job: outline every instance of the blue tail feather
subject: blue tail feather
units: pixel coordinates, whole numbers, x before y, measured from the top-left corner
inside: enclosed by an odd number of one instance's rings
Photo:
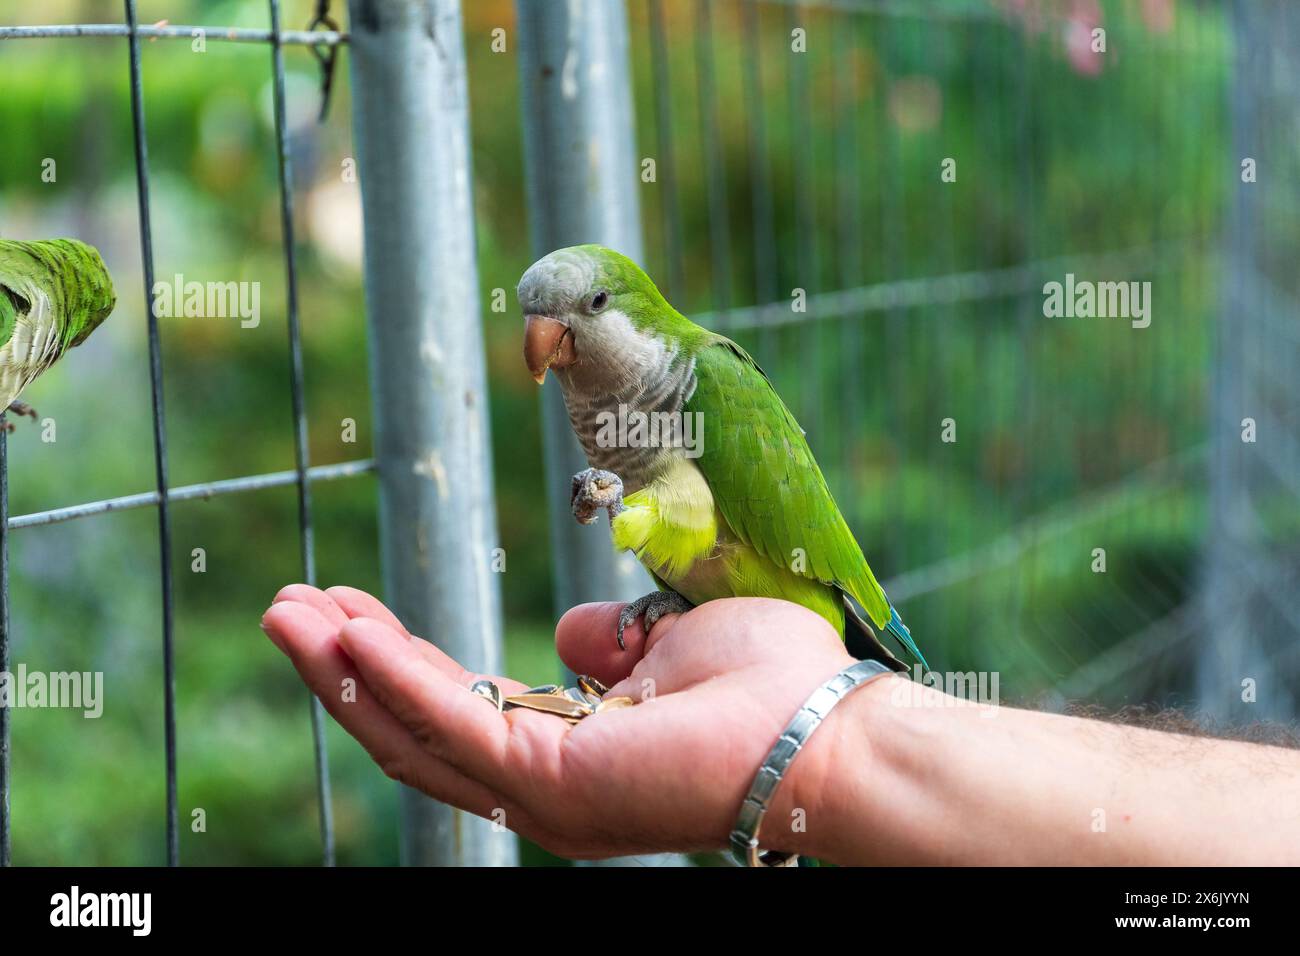
[[[903,623],[897,611],[890,605],[891,618],[885,627],[921,664],[926,670],[930,669],[928,663],[920,651],[913,639],[908,628]]]

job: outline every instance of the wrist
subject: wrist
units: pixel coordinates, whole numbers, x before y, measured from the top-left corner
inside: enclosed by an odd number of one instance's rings
[[[760,844],[766,849],[781,850],[838,863],[864,862],[855,845],[864,818],[870,815],[869,807],[877,802],[867,790],[874,776],[872,739],[876,736],[875,728],[893,711],[888,702],[903,678],[887,674],[851,691],[814,731],[795,759],[776,793],[760,833]]]
[[[831,862],[854,865],[887,865],[953,862],[964,858],[944,824],[969,812],[956,797],[968,796],[974,781],[981,779],[980,766],[992,727],[985,719],[987,711],[895,674],[873,682],[832,713],[820,731],[826,733],[806,780],[801,782],[797,792],[806,793],[813,786],[816,811],[800,841],[798,852]],[[967,815],[964,830],[968,833],[977,826],[976,819]]]

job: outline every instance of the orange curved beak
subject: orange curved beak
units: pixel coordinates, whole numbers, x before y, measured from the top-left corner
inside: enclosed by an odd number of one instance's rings
[[[524,356],[529,371],[538,385],[543,384],[548,368],[562,368],[572,364],[576,358],[573,335],[568,326],[551,317],[539,315],[526,315],[524,345]]]

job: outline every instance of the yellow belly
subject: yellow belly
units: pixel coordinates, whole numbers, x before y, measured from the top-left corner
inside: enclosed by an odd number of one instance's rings
[[[625,508],[612,523],[613,539],[617,549],[632,551],[650,572],[694,604],[727,597],[770,597],[796,602],[823,616],[843,635],[844,609],[837,587],[797,573],[790,567],[770,560],[739,539],[731,530],[717,507],[706,479],[691,459],[680,457],[643,488],[624,499]]]

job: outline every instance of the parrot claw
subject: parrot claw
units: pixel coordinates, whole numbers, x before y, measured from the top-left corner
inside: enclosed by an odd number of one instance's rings
[[[27,403],[19,401],[14,401],[3,411],[17,415],[30,417],[35,421],[39,420],[38,412]],[[14,423],[8,420],[4,413],[0,413],[0,427],[7,433],[12,433],[15,429]]]
[[[578,522],[585,525],[592,524],[596,519],[596,512],[602,508],[607,509],[611,523],[624,509],[622,496],[623,488],[622,480],[614,473],[593,468],[589,468],[573,476],[571,495],[571,508]]]
[[[617,639],[620,648],[625,650],[624,629],[639,617],[643,617],[645,631],[648,635],[655,623],[667,614],[674,613],[684,613],[693,609],[694,605],[677,592],[656,590],[626,605],[620,612],[617,630]]]

